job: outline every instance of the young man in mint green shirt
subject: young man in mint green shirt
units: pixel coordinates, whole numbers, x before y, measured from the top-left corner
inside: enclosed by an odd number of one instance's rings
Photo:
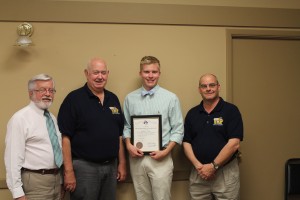
[[[140,63],[140,75],[142,82],[142,87],[128,94],[125,99],[124,104],[124,108],[125,124],[123,137],[125,138],[126,147],[129,153],[130,170],[133,181],[136,194],[137,200],[156,200],[160,199],[169,200],[171,199],[171,186],[173,174],[173,161],[171,155],[171,151],[176,144],[181,144],[183,137],[183,119],[179,99],[175,94],[159,86],[158,81],[161,73],[160,70],[160,63],[158,59],[152,56],[144,56]],[[139,116],[142,115],[161,115],[162,123],[162,149],[151,152],[149,155],[144,155],[143,151],[131,143],[131,116]]]

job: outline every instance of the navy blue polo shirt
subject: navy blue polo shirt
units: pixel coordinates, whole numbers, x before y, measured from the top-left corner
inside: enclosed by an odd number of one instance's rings
[[[119,138],[122,134],[124,125],[124,119],[119,100],[117,96],[108,90],[104,90],[105,96],[103,106],[100,102],[99,98],[92,93],[86,83],[83,87],[69,93],[64,100],[59,110],[58,117],[58,125],[62,134],[70,137],[72,155],[73,159],[82,159],[93,162],[102,162],[113,159],[118,157],[119,149]]]
[[[203,105],[203,101],[197,106],[191,109],[187,114],[185,120],[184,131],[184,135],[183,142],[187,142],[191,144],[194,153],[196,157],[202,164],[211,163],[216,157],[222,149],[227,143],[229,139],[234,138],[239,138],[242,142],[243,138],[243,124],[241,114],[236,106],[230,103],[226,102],[221,98],[217,105],[212,112],[208,114],[204,109]]]

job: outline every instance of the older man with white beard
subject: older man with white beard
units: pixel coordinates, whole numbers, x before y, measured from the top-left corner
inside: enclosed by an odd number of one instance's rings
[[[6,175],[7,185],[11,192],[14,199],[21,200],[39,199],[58,200],[62,198],[62,189],[61,185],[62,181],[60,170],[62,164],[61,137],[57,124],[57,120],[48,110],[52,103],[54,98],[55,90],[54,80],[49,76],[45,74],[38,74],[28,81],[28,90],[30,101],[29,105],[16,112],[11,118],[8,123],[7,128],[5,156]]]

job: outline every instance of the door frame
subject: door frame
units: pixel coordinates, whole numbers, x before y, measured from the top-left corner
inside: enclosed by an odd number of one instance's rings
[[[227,101],[234,103],[233,90],[233,40],[236,39],[254,39],[275,40],[300,40],[300,30],[277,30],[255,29],[234,29],[228,28],[230,29],[226,29],[226,93]]]

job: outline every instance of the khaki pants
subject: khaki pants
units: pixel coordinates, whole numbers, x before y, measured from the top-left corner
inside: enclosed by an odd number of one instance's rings
[[[23,189],[28,200],[59,200],[61,199],[60,194],[61,196],[61,175],[59,174],[56,175],[52,174],[44,174],[44,175],[37,173],[30,172],[26,171],[28,172],[22,172],[22,176],[21,176],[23,184]]]
[[[170,154],[163,159],[158,161],[157,161],[146,155],[142,158],[130,158],[130,168],[131,174],[133,181],[136,194],[137,200],[171,200],[171,186],[173,174],[173,161]]]
[[[239,170],[238,161],[239,160],[235,159],[223,167],[218,170],[214,179],[212,180],[205,180],[200,177],[194,167],[192,170],[190,177],[190,187],[189,187],[191,198],[193,200],[237,200],[239,199],[239,193],[240,185]]]

